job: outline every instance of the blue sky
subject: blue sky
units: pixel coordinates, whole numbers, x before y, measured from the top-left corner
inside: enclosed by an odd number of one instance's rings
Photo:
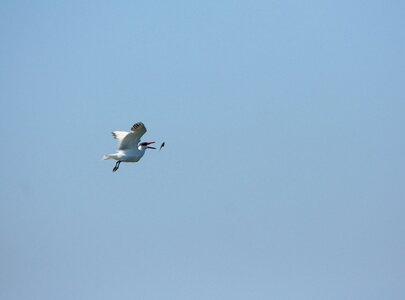
[[[0,298],[5,299],[293,299],[404,299],[405,289],[405,220],[405,156],[404,120],[405,110],[405,6],[399,1],[38,1],[3,1],[0,7],[0,125],[4,136],[0,152],[2,170],[0,174]],[[111,172],[115,162],[101,160],[102,155],[113,152],[116,145],[109,132],[128,129],[139,120],[149,128],[143,139],[167,143],[163,151],[149,151],[138,164],[122,164],[117,174]]]

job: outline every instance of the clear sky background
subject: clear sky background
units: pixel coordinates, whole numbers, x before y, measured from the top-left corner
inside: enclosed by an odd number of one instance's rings
[[[405,121],[405,5],[403,1],[217,1],[3,1],[0,5],[0,126],[3,136],[0,151],[0,298],[9,300],[132,299],[310,299],[405,299]],[[127,130],[139,120],[149,128],[143,139],[167,143],[163,151],[148,151],[138,164],[122,164],[117,174],[111,172],[115,162],[101,160],[102,155],[116,150],[111,130]]]

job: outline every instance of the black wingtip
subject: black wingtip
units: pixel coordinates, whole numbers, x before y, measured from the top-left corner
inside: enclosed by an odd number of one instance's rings
[[[140,127],[144,127],[144,124],[142,122],[138,122],[136,123],[131,127],[131,131],[135,131]]]

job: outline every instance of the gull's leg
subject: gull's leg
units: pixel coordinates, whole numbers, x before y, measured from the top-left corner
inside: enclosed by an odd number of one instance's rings
[[[117,171],[121,162],[122,161],[117,161],[115,167],[113,168],[113,172]]]

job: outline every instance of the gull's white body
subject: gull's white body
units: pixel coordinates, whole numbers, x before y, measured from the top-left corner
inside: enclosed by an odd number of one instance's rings
[[[137,162],[141,159],[145,152],[145,149],[141,150],[137,149],[135,150],[118,150],[117,153],[112,154],[108,154],[103,157],[104,161],[105,160],[111,159],[124,162]]]
[[[116,153],[104,155],[103,159],[106,160],[110,159],[119,161],[124,162],[138,162],[142,157],[145,153],[147,146],[138,145],[142,136],[147,130],[143,123],[140,122],[133,125],[130,132],[120,131],[116,131],[112,132],[113,137],[118,140],[118,149]]]

